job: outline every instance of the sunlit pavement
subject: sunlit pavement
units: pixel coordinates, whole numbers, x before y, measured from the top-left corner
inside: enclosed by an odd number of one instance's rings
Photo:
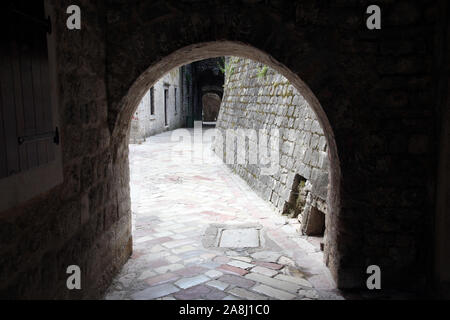
[[[189,144],[181,146],[179,142],[171,142],[172,131],[148,138],[142,145],[130,145],[131,198],[134,224],[133,229],[134,253],[113,282],[106,295],[105,299],[191,299],[222,300],[245,299],[254,300],[277,299],[285,300],[300,299],[342,299],[335,287],[328,270],[324,265],[319,247],[296,231],[296,221],[279,215],[270,205],[261,199],[212,152],[208,142],[198,143],[193,147]],[[189,131],[194,142],[193,129]]]

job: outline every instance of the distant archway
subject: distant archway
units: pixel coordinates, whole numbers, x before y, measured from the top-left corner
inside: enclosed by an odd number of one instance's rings
[[[208,92],[202,95],[202,101],[203,121],[206,122],[215,122],[217,119],[219,113],[221,101],[221,97],[216,93]]]

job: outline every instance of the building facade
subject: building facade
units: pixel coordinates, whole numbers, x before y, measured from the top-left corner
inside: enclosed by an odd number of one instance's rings
[[[180,70],[181,69],[177,68],[168,73],[157,82],[146,93],[142,99],[132,118],[130,129],[130,143],[136,144],[144,142],[145,138],[162,132],[176,129],[184,126],[186,122],[186,115],[182,101],[182,95],[183,81]]]

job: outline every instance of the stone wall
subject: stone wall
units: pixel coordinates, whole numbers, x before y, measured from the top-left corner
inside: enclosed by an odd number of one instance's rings
[[[223,98],[217,123],[217,127],[226,138],[215,145],[215,152],[224,159],[236,173],[240,176],[264,199],[270,202],[282,213],[298,216],[305,233],[312,206],[326,213],[326,205],[328,182],[328,159],[326,137],[313,111],[301,94],[291,85],[287,79],[272,69],[260,63],[247,59],[234,57],[227,59],[227,70]],[[234,138],[231,134],[237,129],[253,129],[258,136],[249,135],[245,148],[248,153],[245,159],[245,163],[237,164],[238,153],[234,143],[228,143],[227,139]],[[276,158],[272,157],[270,161],[277,165],[275,170],[269,174],[261,169],[269,166],[260,161],[264,155],[257,147],[261,140],[277,141],[276,150],[270,150],[277,153]],[[258,161],[251,161],[250,153],[258,153]],[[233,153],[233,163],[229,163],[228,156]],[[299,204],[298,193],[304,198]],[[261,129],[266,130],[267,135],[261,135]]]
[[[436,95],[439,122],[439,156],[437,167],[438,184],[436,198],[436,215],[435,224],[436,232],[434,241],[436,246],[435,249],[435,260],[434,264],[435,272],[435,281],[438,285],[437,288],[442,298],[450,299],[450,254],[450,234],[448,231],[450,227],[450,123],[450,44],[450,4],[446,1],[440,1],[439,6],[437,37],[436,45],[437,49],[435,53],[436,57],[435,67],[438,84]]]
[[[383,288],[394,287],[399,289],[414,286],[422,293],[428,288],[435,270],[432,265],[434,248],[440,243],[441,281],[449,282],[448,236],[437,237],[437,244],[433,241],[437,191],[441,196],[441,235],[448,235],[448,183],[437,184],[437,122],[443,120],[436,112],[435,94],[437,87],[434,70],[437,15],[442,12],[433,1],[382,1],[383,22],[381,30],[368,30],[365,25],[367,7],[371,1],[265,1],[215,2],[199,0],[168,1],[78,0],[82,10],[82,30],[70,32],[66,27],[68,0],[45,0],[56,10],[52,18],[53,29],[58,39],[57,54],[64,178],[60,186],[0,215],[0,296],[11,298],[80,297],[85,298],[98,296],[131,253],[128,153],[128,135],[131,118],[140,100],[151,84],[175,67],[209,57],[244,56],[264,63],[284,74],[302,94],[314,110],[327,138],[330,158],[329,169],[331,187],[328,194],[326,261],[340,288],[364,287],[367,279],[366,267],[374,263],[382,269]],[[65,286],[66,268],[70,264],[80,264],[83,274],[83,292],[68,291]],[[448,173],[448,161],[443,159],[440,174]],[[436,65],[441,71],[449,63]]]
[[[146,92],[139,105],[132,119],[130,129],[130,143],[140,143],[146,140],[145,138],[162,132],[179,128],[185,125],[186,121],[184,107],[182,101],[182,91],[183,85],[180,73],[180,69],[176,68],[167,74],[154,84],[153,89],[154,114],[151,114],[151,94],[150,90]],[[168,90],[167,120],[168,122],[166,126],[165,119],[164,98],[164,90]],[[176,99],[175,97],[176,90]]]
[[[62,299],[99,298],[109,285],[112,278],[129,257],[132,251],[131,222],[127,157],[128,147],[125,143],[119,146],[112,143],[107,121],[108,106],[105,79],[105,30],[102,25],[101,13],[106,11],[102,3],[82,0],[80,4],[83,9],[83,29],[78,32],[71,32],[63,27],[66,23],[66,9],[72,3],[67,1],[47,1],[47,8],[53,24],[53,31],[57,41],[56,61],[50,61],[57,66],[59,91],[58,108],[60,116],[64,182],[53,189],[0,215],[0,299]],[[78,265],[81,270],[81,290],[67,290],[66,283],[68,275],[66,271],[69,265]]]

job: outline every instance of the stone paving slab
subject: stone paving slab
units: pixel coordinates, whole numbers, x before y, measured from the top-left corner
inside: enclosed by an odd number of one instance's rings
[[[170,131],[150,138],[142,145],[130,145],[130,188],[133,222],[133,255],[116,277],[105,295],[105,299],[115,300],[128,299],[157,299],[161,300],[190,299],[234,300],[239,299],[261,300],[272,299],[342,299],[322,261],[322,252],[296,232],[295,225],[287,224],[288,217],[279,216],[270,205],[258,197],[244,181],[237,176],[211,152],[208,164],[192,163],[190,157],[192,153],[189,147],[176,157],[172,157],[172,151],[176,144],[170,141]],[[234,231],[227,241],[236,247],[219,247],[219,241],[204,247],[204,236],[217,237],[219,231],[242,230],[242,228],[251,230],[252,235]],[[204,150],[211,147],[207,144],[203,144]]]
[[[223,274],[222,272],[215,270],[211,270],[206,272],[205,271],[205,275],[211,278],[216,278],[222,276]]]
[[[255,247],[259,247],[260,243],[259,238],[259,231],[255,229],[246,228],[244,229],[235,229],[223,230],[222,233],[219,246],[227,248],[238,248]]]
[[[228,273],[230,273],[240,275],[242,276],[248,273],[246,270],[238,267],[227,265],[221,265],[218,269],[221,271]]]
[[[228,295],[222,291],[212,287],[204,285],[199,285],[186,289],[188,290],[182,290],[173,295],[175,298],[181,300],[195,300],[199,299],[220,300],[224,298]]]
[[[222,291],[226,289],[226,288],[230,286],[229,284],[218,280],[214,280],[207,283],[206,284],[206,285],[213,287]]]
[[[256,286],[252,289],[255,291],[279,300],[289,300],[293,299],[297,296],[296,295],[280,290],[274,288],[266,285],[260,285]]]
[[[271,269],[259,266],[257,266],[253,268],[252,267],[251,272],[252,272],[261,274],[267,276],[271,277],[277,275],[278,273],[278,272]]]
[[[146,279],[146,283],[147,283],[151,286],[164,283],[167,282],[176,280],[180,277],[178,275],[171,273],[166,273],[164,274]]]
[[[229,275],[224,275],[218,278],[218,280],[224,282],[243,288],[249,288],[255,285],[257,283],[255,282],[244,278],[244,277],[233,275],[227,274]]]
[[[142,291],[136,293],[131,296],[135,300],[150,300],[162,297],[179,291],[180,290],[173,285],[171,284],[165,284],[157,286],[148,288]]]
[[[245,278],[256,282],[265,284],[272,287],[281,289],[285,291],[288,291],[292,293],[296,293],[301,287],[298,285],[294,283],[280,280],[265,276],[260,274],[254,273],[250,273],[246,275],[245,274]]]
[[[210,280],[211,279],[203,275],[199,275],[197,276],[187,278],[183,278],[174,283],[176,284],[175,285],[183,289],[189,288],[200,284]]]
[[[251,264],[237,260],[233,260],[227,263],[227,264],[234,267],[240,268],[246,270],[254,267],[256,265],[252,264]]]
[[[294,277],[280,274],[273,277],[276,279],[289,282],[295,283],[303,287],[312,287],[311,283],[304,279],[299,277]]]
[[[237,287],[229,291],[231,294],[246,300],[268,300],[269,298],[265,296],[258,294],[254,292]]]

